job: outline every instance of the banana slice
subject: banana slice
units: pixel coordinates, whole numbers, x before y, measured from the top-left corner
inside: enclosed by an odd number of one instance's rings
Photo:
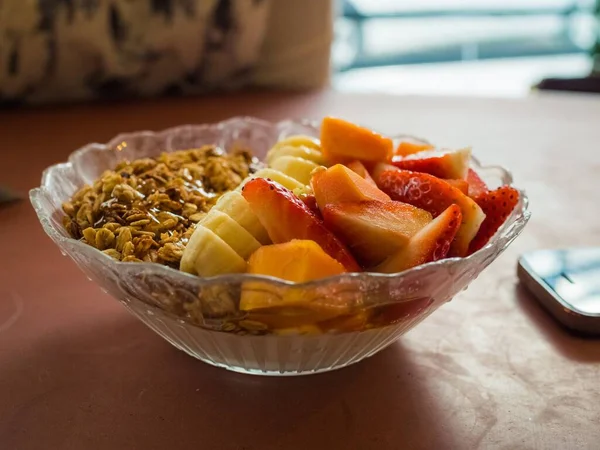
[[[282,156],[275,159],[271,165],[272,168],[281,172],[297,180],[304,185],[306,185],[310,183],[312,171],[320,166],[311,161],[302,158],[291,156]]]
[[[244,228],[228,215],[218,210],[211,209],[205,218],[200,221],[199,224],[212,231],[224,241],[240,256],[246,261],[251,254],[262,245]]]
[[[268,178],[282,185],[288,189],[293,190],[304,186],[299,182],[293,178],[279,171],[275,170],[271,168],[266,168],[258,171],[245,179],[235,190],[239,192],[247,182],[254,178]]]
[[[236,191],[230,191],[221,196],[211,210],[223,212],[234,220],[246,230],[258,241],[262,244],[270,244],[271,242],[267,232],[251,209],[250,205],[240,193]]]
[[[295,147],[304,146],[321,152],[321,147],[319,139],[306,135],[293,135],[279,141],[273,146],[273,150],[280,147],[290,146]]]
[[[247,265],[246,261],[233,250],[228,244],[212,231],[199,224],[194,231],[184,251],[180,265],[180,270],[189,273],[201,276],[206,277],[229,273],[241,273],[246,272]]]
[[[324,157],[320,151],[304,146],[295,146],[288,145],[284,146],[274,147],[266,154],[266,162],[270,167],[277,158],[285,156],[290,156],[302,158],[313,162],[319,165],[325,165]]]

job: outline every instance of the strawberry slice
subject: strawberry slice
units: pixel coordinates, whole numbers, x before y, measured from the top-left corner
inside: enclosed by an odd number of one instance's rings
[[[519,201],[519,191],[509,186],[503,186],[495,190],[482,194],[475,200],[486,215],[486,217],[475,237],[470,244],[468,253],[472,253],[480,249],[487,244],[487,243],[507,219]]]
[[[471,198],[476,198],[483,194],[485,194],[489,192],[488,188],[486,184],[471,167],[468,171],[466,179],[469,188],[468,193]]]
[[[350,272],[361,271],[359,266],[345,245],[330,231],[326,228],[322,221],[311,211],[309,207],[290,191],[279,184],[268,179],[256,178],[246,183],[242,190],[242,194],[249,203],[251,208],[267,231],[273,243],[282,243],[297,239],[314,240],[328,254],[340,262]]]
[[[391,164],[379,162],[381,163],[369,164],[367,167],[370,174],[373,179],[378,187],[380,187],[380,178],[382,174],[387,171],[394,171],[394,170],[398,171],[401,170]]]
[[[428,173],[440,178],[451,179],[465,179],[467,175],[471,153],[469,148],[457,150],[451,150],[441,151],[437,150],[420,152],[403,157],[396,156],[392,158],[392,164],[400,169]]]
[[[395,166],[385,163],[378,163],[371,166],[371,170],[372,178],[378,180],[383,172],[390,170],[401,170]],[[461,179],[442,179],[446,182],[452,186],[458,189],[466,195],[468,194],[469,188],[469,184],[467,180]]]
[[[471,241],[477,233],[485,217],[484,213],[474,200],[464,194],[458,189],[450,185],[445,181],[429,174],[400,170],[389,170],[382,173],[379,178],[378,182],[382,190],[389,195],[392,200],[408,203],[430,212],[434,218],[441,214],[452,204],[457,204],[462,210],[462,223],[450,250],[451,256],[466,256]]]
[[[408,204],[394,201],[365,201],[363,202],[351,202],[326,205],[323,211],[323,218],[326,226],[336,234],[352,251],[354,255],[364,267],[371,267],[382,262],[386,258],[407,244],[412,236],[429,223],[432,219],[431,214],[423,210]]]
[[[298,198],[310,209],[317,217],[322,218],[322,216],[317,204],[316,198],[315,198],[314,194],[309,194],[305,193],[298,196]]]
[[[386,273],[397,273],[419,265],[445,258],[448,255],[451,245],[460,227],[462,216],[461,209],[458,205],[454,204],[449,207],[430,223],[414,235],[406,246],[380,264],[375,271]]]

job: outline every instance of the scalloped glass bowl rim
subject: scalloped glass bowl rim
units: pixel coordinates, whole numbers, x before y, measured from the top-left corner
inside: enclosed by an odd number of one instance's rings
[[[153,272],[196,282],[200,286],[218,284],[239,283],[247,281],[261,281],[280,286],[292,287],[296,289],[309,289],[350,280],[386,280],[399,278],[433,266],[444,268],[465,264],[473,257],[494,247],[499,236],[521,217],[527,221],[530,215],[528,208],[528,200],[525,191],[517,188],[521,197],[518,205],[492,239],[481,249],[466,257],[448,258],[420,265],[404,271],[390,274],[375,272],[356,272],[326,277],[302,283],[297,283],[270,276],[243,273],[218,275],[211,277],[198,277],[160,264],[147,262],[135,263],[117,261],[96,249],[96,256],[115,269],[126,266],[128,270],[134,265],[141,270]],[[156,132],[147,130],[120,134],[104,144],[98,143],[89,143],[72,152],[67,161],[51,165],[43,171],[41,185],[29,191],[30,199],[45,232],[54,239],[62,243],[69,243],[77,247],[85,248],[89,246],[83,242],[64,235],[55,230],[36,200],[44,195],[51,170],[61,167],[73,167],[73,157],[94,148],[103,147],[103,151],[110,151],[112,142],[124,140],[129,136],[142,134],[156,136],[172,134],[191,127],[215,127],[219,129],[225,128],[228,122],[242,120],[263,125],[280,126],[291,123],[311,127],[318,131],[318,122],[310,119],[287,120],[272,122],[252,117],[240,116],[216,123],[179,125]],[[500,170],[503,174],[503,183],[512,186],[512,176],[510,171],[500,166],[482,166],[477,158],[471,157],[476,170]],[[409,138],[428,143],[427,140],[405,133],[392,136],[394,139]]]

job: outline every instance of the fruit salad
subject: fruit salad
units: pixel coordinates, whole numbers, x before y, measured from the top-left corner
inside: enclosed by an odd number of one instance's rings
[[[202,277],[245,273],[282,279],[292,285],[349,273],[366,272],[393,274],[445,258],[466,257],[484,247],[503,224],[519,202],[519,191],[510,186],[488,187],[471,165],[471,148],[444,149],[410,139],[396,140],[334,116],[322,119],[319,139],[302,135],[288,137],[276,143],[260,163],[248,153],[227,154],[214,147],[164,154],[153,160],[124,162],[91,186],[84,187],[65,206],[65,225],[74,238],[81,239],[116,259],[127,262],[147,261],[166,264],[192,275]],[[348,300],[332,292],[317,301],[301,289],[279,289],[259,278],[249,278],[242,286],[235,302],[239,320],[230,331],[250,330],[255,333],[315,332],[358,330],[392,323],[398,318],[427,306],[427,299],[410,305],[392,305],[383,315],[361,307],[360,297]],[[221,174],[210,182],[206,174]]]

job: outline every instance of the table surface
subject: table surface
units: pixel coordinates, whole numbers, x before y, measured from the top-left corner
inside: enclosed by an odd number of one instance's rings
[[[399,97],[378,95],[352,95],[324,92],[308,94],[248,94],[221,98],[181,99],[67,107],[0,113],[0,181],[24,193],[39,182],[42,169],[65,159],[70,151],[90,141],[104,142],[121,131],[164,128],[178,124],[215,121],[234,115],[252,115],[268,119],[338,115],[367,124],[386,132],[410,132],[446,146],[471,146],[483,162],[511,167],[517,185],[528,190],[533,217],[523,234],[471,286],[388,349],[352,367],[326,374],[293,378],[263,378],[230,373],[195,360],[170,346],[94,285],[60,252],[43,232],[27,200],[0,208],[0,443],[2,449],[271,449],[524,448],[597,449],[600,445],[600,340],[582,339],[564,332],[518,284],[515,273],[518,254],[533,248],[600,244],[600,229],[597,181],[600,177],[600,97],[574,96],[545,96],[519,100]]]

